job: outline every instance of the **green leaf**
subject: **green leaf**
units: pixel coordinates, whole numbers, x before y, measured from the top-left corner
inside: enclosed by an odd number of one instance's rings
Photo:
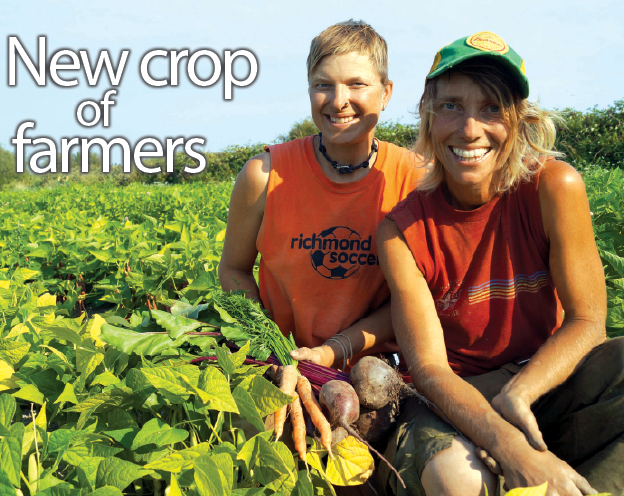
[[[223,488],[226,495],[230,495],[233,484],[233,472],[234,468],[232,458],[229,454],[223,453],[211,453],[209,456],[215,463],[220,473]]]
[[[118,384],[122,381],[110,371],[107,371],[103,373],[96,376],[90,384],[93,385],[99,384],[106,387],[107,386]]]
[[[0,359],[8,363],[12,366],[14,366],[30,351],[30,344],[22,342],[9,341],[5,339],[0,339]]]
[[[72,439],[76,434],[76,432],[72,430],[66,429],[59,429],[52,432],[49,437],[48,450],[49,453],[54,453],[62,450],[68,447]]]
[[[254,468],[254,476],[260,483],[277,492],[281,491],[286,494],[290,494],[294,488],[296,483],[296,475],[283,460],[280,453],[265,439],[261,438],[258,441],[258,456]]]
[[[125,450],[123,448],[119,448],[97,443],[93,443],[92,448],[94,457],[98,457],[103,458],[112,457]]]
[[[226,496],[227,493],[224,490],[219,470],[215,462],[210,457],[203,455],[194,460],[194,467],[195,473],[194,478],[197,485],[198,491],[202,496]]]
[[[19,398],[36,404],[43,405],[45,401],[44,397],[38,389],[34,384],[28,384],[15,393],[13,393],[14,398]]]
[[[230,316],[225,309],[221,308],[220,306],[215,303],[213,303],[213,307],[218,313],[222,321],[229,324],[234,324],[238,323],[238,321]]]
[[[261,376],[256,376],[251,381],[248,392],[252,398],[261,417],[265,417],[270,414],[276,411],[283,406],[292,403],[296,397],[285,394],[268,380]]]
[[[151,312],[152,316],[157,323],[167,330],[171,338],[175,339],[204,325],[200,322],[179,316],[175,316],[166,312],[157,310],[152,310]]]
[[[192,468],[194,460],[200,456],[207,453],[212,449],[210,444],[205,442],[190,448],[174,452],[158,460],[145,465],[145,468],[153,470],[160,470],[175,473],[180,473],[180,471]]]
[[[109,436],[122,445],[128,449],[131,449],[135,438],[139,431],[138,427],[125,427],[125,428],[103,431],[105,435]]]
[[[252,424],[257,429],[262,432],[265,431],[264,423],[252,398],[244,387],[238,385],[233,391],[232,395],[237,405],[241,415],[246,418],[248,422]]]
[[[245,343],[251,340],[253,338],[248,333],[244,332],[240,326],[236,325],[237,326],[221,326],[220,331],[225,338],[229,341],[233,342],[238,345],[240,343]]]
[[[66,383],[63,391],[54,403],[69,402],[76,404],[80,403],[75,394],[74,385],[70,383]]]
[[[225,411],[239,414],[239,410],[230,390],[230,387],[224,375],[214,367],[209,366],[201,372],[198,382],[197,389],[201,391],[201,396],[202,403],[206,404],[206,408],[211,409]]]
[[[239,488],[232,491],[232,496],[264,496],[266,489],[261,487],[259,488]]]
[[[105,486],[98,489],[91,493],[90,492],[90,496],[123,496],[123,494],[121,490],[115,487],[109,486]]]
[[[215,352],[217,356],[219,365],[230,378],[236,368],[236,366],[232,361],[229,356],[229,349],[222,347],[216,347]]]
[[[6,472],[0,466],[0,496],[15,496],[16,492]]]
[[[170,480],[170,483],[168,496],[183,496],[183,494],[178,484],[177,479],[172,473]]]
[[[14,397],[10,395],[4,394],[0,394],[0,424],[8,429],[10,427],[14,416],[16,411],[16,403]]]
[[[153,418],[144,424],[142,428],[136,436],[132,444],[131,449],[138,452],[139,448],[154,445],[158,448],[171,444],[184,441],[189,435],[188,431],[181,429],[172,428],[167,424],[156,418]]]
[[[291,496],[315,496],[314,492],[314,488],[306,470],[299,471],[297,481],[294,489]]]
[[[57,379],[57,372],[53,369],[47,369],[29,376],[30,381],[34,384],[42,395],[46,398],[56,397],[64,390],[64,383]]]
[[[76,370],[86,378],[89,376],[104,359],[104,353],[98,352],[88,338],[79,346],[77,346],[76,353]]]
[[[90,458],[91,452],[90,448],[86,445],[82,445],[74,446],[66,450],[61,459],[69,464],[77,467],[82,466],[86,459]]]
[[[624,277],[624,258],[605,250],[600,253],[611,265],[615,270],[620,277]]]
[[[230,355],[229,357],[232,362],[237,368],[241,366],[244,362],[246,358],[249,353],[250,347],[250,342],[248,342],[237,351],[237,352]]]
[[[118,350],[128,354],[134,353],[146,356],[152,356],[157,355],[165,349],[174,347],[176,342],[166,334],[146,332],[142,333],[125,329],[118,328],[107,324],[103,324],[101,330],[100,339]]]
[[[247,441],[243,446],[239,452],[237,456],[237,460],[242,460],[245,464],[248,470],[251,470],[255,464],[259,453],[259,443],[260,439],[268,440],[272,437],[272,432],[261,432]]]
[[[20,473],[21,469],[22,447],[20,440],[14,437],[4,437],[0,444],[0,456],[2,468],[5,472],[13,485],[20,488]]]
[[[186,303],[178,301],[171,308],[171,312],[173,315],[177,315],[191,319],[198,319],[201,312],[210,308],[210,304],[203,304],[192,306]]]
[[[152,474],[153,470],[147,470],[143,469],[138,465],[122,459],[114,457],[109,457],[101,461],[97,469],[96,484],[98,488],[105,486],[112,486],[123,491],[130,483],[139,478]]]
[[[189,395],[189,391],[185,386],[181,385],[177,375],[173,371],[166,367],[158,367],[156,368],[143,368],[141,372],[154,387],[166,398],[174,404],[180,404],[188,399]]]

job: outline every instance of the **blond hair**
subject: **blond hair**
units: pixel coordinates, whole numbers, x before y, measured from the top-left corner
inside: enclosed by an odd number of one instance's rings
[[[388,53],[386,40],[364,21],[357,21],[351,20],[333,25],[326,29],[312,40],[307,61],[307,72],[309,81],[323,58],[332,55],[339,55],[353,52],[364,55],[368,55],[371,62],[381,77],[382,84],[388,84]]]
[[[537,102],[530,102],[520,96],[520,91],[516,83],[503,66],[489,58],[479,57],[469,60],[426,82],[424,92],[419,103],[420,127],[418,137],[413,150],[424,157],[424,163],[433,164],[416,189],[432,193],[444,180],[444,167],[435,155],[431,131],[436,115],[435,111],[437,100],[437,82],[440,77],[448,77],[455,72],[465,74],[475,81],[487,97],[501,109],[502,118],[508,129],[508,137],[504,145],[496,171],[500,169],[499,180],[495,187],[498,194],[514,188],[522,181],[528,181],[542,166],[540,158],[548,155],[558,157],[564,155],[553,150],[556,136],[556,124],[563,121],[557,112],[541,110]]]

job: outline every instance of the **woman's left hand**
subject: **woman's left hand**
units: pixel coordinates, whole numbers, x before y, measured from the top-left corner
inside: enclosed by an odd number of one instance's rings
[[[311,348],[303,347],[290,352],[290,356],[297,361],[307,361],[327,367],[331,367],[336,359],[333,351],[330,346],[324,345],[323,346]]]

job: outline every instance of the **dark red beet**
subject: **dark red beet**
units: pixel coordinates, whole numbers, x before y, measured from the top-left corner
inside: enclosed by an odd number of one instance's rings
[[[376,410],[371,410],[362,406],[360,415],[355,425],[363,439],[373,444],[385,439],[394,426],[399,414],[398,401],[390,401],[387,405],[380,409]]]
[[[326,383],[321,389],[319,397],[319,401],[326,416],[332,426],[341,426],[344,421],[347,425],[352,424],[358,419],[360,412],[360,407],[357,395],[353,387],[346,382],[337,380],[333,380]]]
[[[359,399],[360,404],[372,410],[377,410],[384,407],[390,402],[396,400],[399,391],[403,383],[394,369],[378,358],[371,356],[361,358],[350,372],[350,379],[354,389]]]
[[[394,467],[375,449],[350,425],[357,421],[360,415],[360,405],[357,394],[351,385],[345,382],[337,380],[333,380],[326,383],[321,389],[319,399],[321,405],[324,413],[329,420],[332,427],[341,427],[350,435],[366,444],[371,451],[378,455],[380,459],[384,461],[395,474],[398,480],[405,489],[406,485]]]

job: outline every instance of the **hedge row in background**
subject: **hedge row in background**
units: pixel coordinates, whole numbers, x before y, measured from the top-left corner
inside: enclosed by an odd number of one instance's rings
[[[82,175],[79,171],[80,154],[73,154],[71,162],[72,173],[68,176],[59,174],[36,175],[15,173],[15,158],[12,153],[0,147],[0,188],[33,187],[49,186],[57,182],[66,180],[88,184],[107,182],[116,185],[123,185],[135,182],[164,182],[169,184],[231,180],[237,174],[249,158],[263,152],[265,144],[232,145],[219,152],[204,152],[208,166],[202,174],[192,175],[181,172],[185,166],[196,167],[192,159],[183,152],[175,154],[175,173],[143,174],[134,169],[130,174],[123,173],[120,167],[113,167],[110,174],[101,174],[101,156],[91,152],[89,160],[91,173]],[[568,109],[562,112],[567,125],[559,131],[556,148],[566,153],[566,159],[578,168],[597,166],[609,169],[624,168],[624,100],[620,100],[605,109],[594,108],[584,112]],[[384,121],[377,126],[376,135],[379,139],[409,148],[416,139],[418,124],[404,124],[394,121]],[[294,124],[288,133],[277,137],[276,142],[285,142],[313,134],[318,131],[311,119],[307,118]],[[164,158],[145,161],[154,167],[159,165],[164,169]]]

